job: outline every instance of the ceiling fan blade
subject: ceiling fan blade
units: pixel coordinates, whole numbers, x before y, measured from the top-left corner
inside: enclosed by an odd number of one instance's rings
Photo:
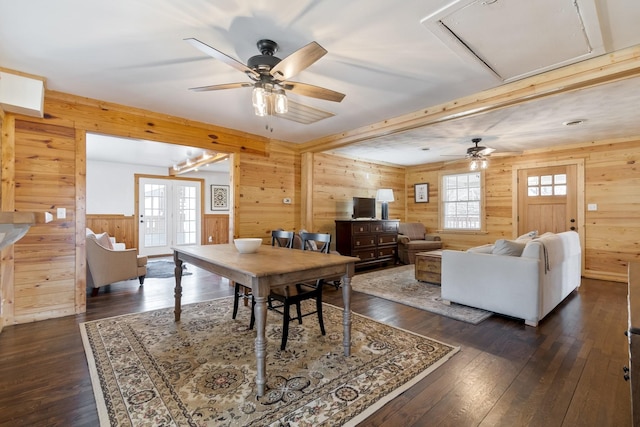
[[[499,152],[492,154],[491,158],[492,157],[505,157],[521,155],[522,153],[522,151],[512,151],[510,152]]]
[[[238,70],[251,76],[258,78],[260,77],[260,74],[248,67],[244,64],[206,44],[194,38],[186,38],[184,40],[196,48],[210,56],[229,65]]]
[[[327,53],[327,52],[324,48],[314,41],[299,49],[282,60],[270,70],[270,73],[276,80],[281,81],[288,79],[292,77],[308,67]]]
[[[209,91],[240,88],[243,87],[253,87],[253,84],[248,82],[242,82],[240,83],[231,83],[215,85],[211,85],[207,86],[190,88],[188,89],[197,92]]]
[[[284,89],[296,94],[335,102],[341,102],[346,95],[329,89],[328,89],[308,84],[296,82],[284,82],[280,84]]]
[[[477,152],[476,154],[482,156],[487,156],[494,152],[495,150],[494,148],[486,147],[485,148]]]
[[[288,112],[284,114],[277,114],[278,117],[303,124],[311,124],[335,115],[333,113],[305,105],[289,100],[288,103]]]

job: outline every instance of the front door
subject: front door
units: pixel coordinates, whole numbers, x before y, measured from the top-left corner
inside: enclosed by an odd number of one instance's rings
[[[518,236],[533,230],[537,230],[539,234],[550,232],[556,233],[569,230],[578,230],[577,217],[577,166],[572,164],[536,168],[518,169]]]
[[[164,255],[172,253],[171,247],[200,244],[201,204],[201,183],[197,181],[148,178],[140,178],[138,187],[140,192],[138,196],[139,204],[139,254],[144,255]]]

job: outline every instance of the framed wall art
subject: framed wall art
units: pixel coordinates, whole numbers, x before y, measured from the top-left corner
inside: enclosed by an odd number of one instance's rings
[[[229,210],[229,185],[211,185],[211,211],[222,210]]]
[[[414,184],[414,193],[415,203],[428,203],[429,201],[428,190],[428,183],[421,183],[417,184]]]

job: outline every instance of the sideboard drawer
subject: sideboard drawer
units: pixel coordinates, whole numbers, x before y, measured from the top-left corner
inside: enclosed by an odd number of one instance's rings
[[[361,261],[368,261],[375,260],[376,258],[376,252],[375,248],[370,248],[372,249],[361,250],[357,250],[351,255],[360,258]]]
[[[396,246],[379,246],[378,249],[378,258],[382,259],[383,258],[391,258],[395,257],[396,253]]]
[[[384,224],[385,223],[377,222],[372,222],[371,225],[371,231],[374,232],[378,233],[383,232],[385,227]]]
[[[386,232],[390,232],[397,233],[398,229],[398,223],[396,222],[385,222],[384,225],[384,231]]]
[[[393,234],[383,234],[378,236],[378,244],[380,245],[391,244],[395,244],[397,241],[397,235]]]
[[[367,236],[354,236],[353,245],[354,248],[359,248],[375,246],[375,240],[374,236],[370,235],[365,235]]]
[[[363,234],[370,233],[371,230],[370,223],[366,222],[354,222],[356,223],[352,223],[352,233],[355,234]]]

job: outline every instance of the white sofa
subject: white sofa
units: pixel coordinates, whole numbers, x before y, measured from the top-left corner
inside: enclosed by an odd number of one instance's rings
[[[444,250],[442,257],[442,276],[441,293],[443,301],[457,303],[523,319],[527,325],[534,326],[580,285],[581,275],[581,250],[579,237],[576,232],[569,231],[555,234],[546,233],[540,237],[510,241],[498,241],[493,245],[461,251]],[[523,248],[520,256],[500,255],[499,247],[507,251],[515,248],[516,255],[519,246]]]

